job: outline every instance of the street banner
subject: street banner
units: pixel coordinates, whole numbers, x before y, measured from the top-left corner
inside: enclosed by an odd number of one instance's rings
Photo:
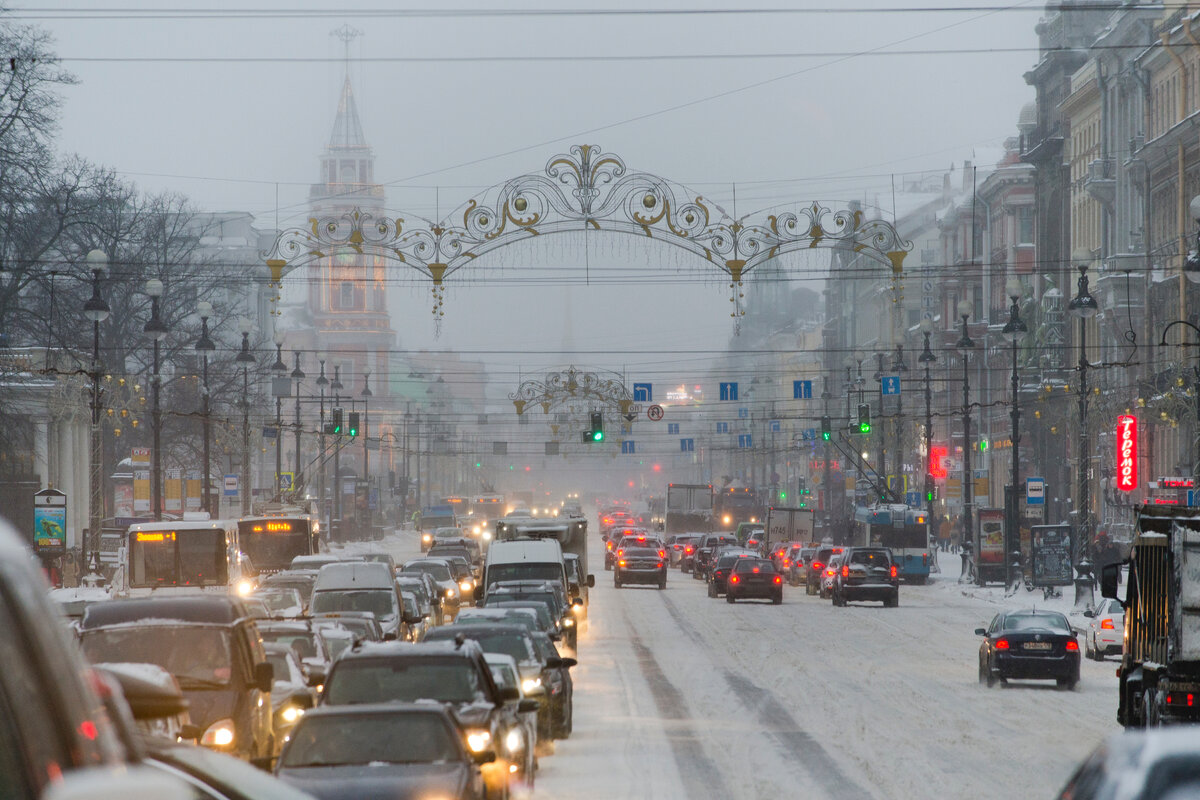
[[[178,513],[182,513],[182,469],[166,469],[164,484],[165,494],[164,511]]]
[[[202,509],[203,491],[203,476],[200,471],[190,470],[187,474],[185,497],[185,509],[191,511],[196,511]]]
[[[133,505],[134,517],[143,512],[151,511],[150,494],[150,471],[146,469],[135,469],[133,473]]]

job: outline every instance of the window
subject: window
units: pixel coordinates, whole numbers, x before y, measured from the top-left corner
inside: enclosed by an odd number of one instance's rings
[[[339,308],[344,309],[352,309],[355,305],[355,296],[354,287],[352,283],[348,281],[343,281],[339,287]]]
[[[1017,244],[1034,244],[1034,219],[1033,208],[1029,206],[1024,206],[1017,209]]]

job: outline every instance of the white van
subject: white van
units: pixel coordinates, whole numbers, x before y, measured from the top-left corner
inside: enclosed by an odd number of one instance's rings
[[[561,544],[555,539],[516,539],[504,541],[494,541],[488,549],[480,588],[476,590],[476,600],[485,597],[487,587],[500,582],[523,581],[558,581],[564,588],[568,585]]]
[[[255,588],[249,577],[249,566],[240,550],[237,520],[209,520],[205,519],[143,523],[133,525],[128,530],[121,560],[122,575],[114,580],[120,593],[138,597],[168,591],[191,591],[232,592],[245,596]]]
[[[324,565],[317,573],[310,604],[310,613],[314,615],[347,612],[371,612],[376,616],[387,640],[398,638],[402,621],[402,606],[394,581],[394,574],[387,564],[380,562],[346,561]]]

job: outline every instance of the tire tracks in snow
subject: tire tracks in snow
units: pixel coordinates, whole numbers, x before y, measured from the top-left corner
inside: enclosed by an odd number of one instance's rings
[[[749,712],[757,714],[765,730],[787,758],[794,758],[802,765],[816,783],[834,800],[858,800],[871,795],[843,772],[821,743],[801,728],[776,695],[771,691],[755,684],[744,675],[722,668],[721,673],[735,695]],[[662,600],[667,610],[683,633],[696,643],[705,639],[669,598],[664,596]]]

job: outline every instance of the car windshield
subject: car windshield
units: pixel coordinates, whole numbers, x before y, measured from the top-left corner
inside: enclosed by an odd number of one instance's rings
[[[457,631],[454,626],[447,626],[430,633],[426,640],[434,641],[452,639],[460,633],[477,642],[485,652],[497,653],[510,656],[519,663],[533,660],[535,656],[529,636],[523,633],[519,634],[503,632],[475,631]]]
[[[1006,617],[1003,626],[1004,631],[1013,631],[1039,629],[1047,629],[1066,633],[1070,633],[1070,625],[1063,615],[1055,613],[1044,612],[1036,614],[1011,614]]]
[[[263,582],[264,587],[288,589],[294,589],[299,592],[303,603],[310,602],[316,576],[292,575],[277,574],[268,577]]]
[[[562,567],[552,563],[508,563],[489,566],[487,572],[487,580],[489,584],[511,581],[526,580],[534,581],[551,580],[561,580],[563,575]]]
[[[209,684],[228,685],[232,677],[233,665],[230,634],[226,629],[177,625],[171,626],[147,625],[143,626],[125,626],[85,631],[80,641],[84,652],[91,663],[126,662],[156,664],[174,675],[183,689],[202,687]]]
[[[474,702],[482,696],[483,691],[477,670],[471,662],[462,657],[422,657],[410,658],[397,657],[385,659],[348,659],[339,662],[326,687],[323,702],[332,705],[381,702],[413,702],[424,700],[458,704]]]
[[[279,589],[260,590],[253,595],[263,601],[269,610],[273,612],[282,612],[297,609],[302,606],[302,601],[298,590],[281,588]]]
[[[315,615],[323,613],[353,611],[364,611],[373,613],[380,619],[396,615],[397,602],[395,591],[382,589],[378,590],[328,591],[315,593],[310,611]]]
[[[260,634],[263,641],[282,644],[290,648],[301,659],[321,656],[315,641],[315,632],[304,630],[298,631],[292,630],[260,629]]]
[[[507,664],[488,664],[494,681],[500,689],[506,689],[516,688],[518,685],[517,677],[512,667]]]
[[[428,574],[437,581],[448,582],[453,580],[448,564],[444,562],[422,561],[410,562],[403,567],[402,572],[411,574],[416,573],[423,573]]]
[[[461,760],[463,756],[454,732],[440,715],[417,712],[409,713],[335,715],[305,718],[294,732],[281,758],[283,768],[314,767],[344,765],[427,763],[438,764]]]
[[[288,659],[284,654],[276,651],[268,651],[266,655],[267,663],[271,664],[273,668],[275,682],[291,682],[293,677],[290,668]]]

